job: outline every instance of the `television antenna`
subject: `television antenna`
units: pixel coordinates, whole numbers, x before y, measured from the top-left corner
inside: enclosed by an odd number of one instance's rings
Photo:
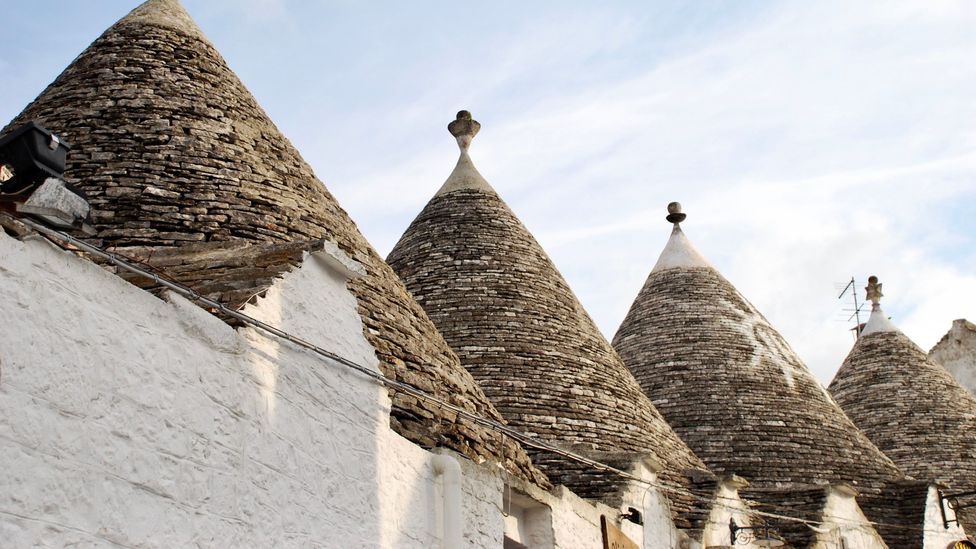
[[[843,299],[849,294],[853,304],[853,308],[848,307],[841,310],[845,313],[851,313],[846,320],[848,322],[856,318],[856,325],[852,330],[855,336],[855,339],[859,338],[863,325],[861,321],[861,315],[865,302],[859,300],[857,294],[857,286],[854,276],[845,284],[841,292],[838,296],[839,301]],[[839,283],[836,287],[840,287]]]

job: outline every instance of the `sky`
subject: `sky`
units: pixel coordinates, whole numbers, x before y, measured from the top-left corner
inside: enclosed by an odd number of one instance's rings
[[[468,109],[483,126],[470,151],[477,167],[544,247],[603,333],[611,339],[670,235],[665,205],[680,200],[688,217],[682,227],[695,245],[777,328],[822,382],[828,384],[853,344],[850,298],[838,300],[841,288],[853,277],[861,300],[867,276],[876,274],[884,285],[884,312],[926,351],[960,318],[976,319],[976,16],[976,2],[943,0],[866,2],[803,1],[467,2],[314,0],[183,0],[183,5],[287,137],[384,257],[452,170],[458,150],[446,127],[459,109]],[[36,3],[5,0],[0,5],[0,121],[11,120],[94,39],[138,2],[47,0],[41,13]]]

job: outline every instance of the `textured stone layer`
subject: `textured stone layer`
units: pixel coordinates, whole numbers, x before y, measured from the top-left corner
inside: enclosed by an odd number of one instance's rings
[[[513,425],[543,439],[585,454],[596,454],[611,462],[613,454],[654,455],[665,467],[662,477],[673,483],[689,484],[682,472],[704,466],[657,413],[535,239],[492,189],[461,188],[437,194],[414,220],[387,259],[499,411]],[[614,475],[589,469],[548,454],[535,453],[533,457],[554,482],[563,484],[582,496],[612,503],[623,482]],[[674,498],[678,527],[690,527],[684,513],[690,510],[690,500]]]
[[[880,490],[889,481],[903,478],[902,473],[850,421],[787,344],[759,312],[712,267],[662,269],[651,273],[614,338],[614,346],[653,403],[692,450],[717,474],[737,474],[750,481],[753,495],[761,496],[765,489],[781,490],[844,482],[856,484],[862,493]],[[870,520],[883,519],[864,508]]]
[[[72,145],[65,178],[88,194],[97,231],[94,243],[116,248],[172,247],[195,243],[254,241],[270,243],[329,239],[366,268],[368,275],[348,284],[358,299],[367,339],[375,347],[385,375],[419,387],[468,410],[496,419],[500,417],[389,267],[379,257],[302,158],[271,121],[176,0],[150,0],[111,27],[84,52],[6,128],[5,132],[30,119],[39,121]],[[532,467],[523,450],[516,444],[426,402],[394,392],[391,424],[401,435],[424,446],[447,445],[472,458],[501,461],[515,473],[545,484],[545,477]],[[218,278],[220,274],[202,265],[202,272],[180,274],[187,280]]]
[[[919,480],[943,482],[950,487],[948,491],[976,491],[976,398],[958,384],[945,368],[929,359],[925,353],[900,331],[892,332],[878,332],[859,338],[830,385],[829,389],[835,400],[860,429],[907,474]],[[976,513],[966,509],[961,515],[968,530],[976,530]]]

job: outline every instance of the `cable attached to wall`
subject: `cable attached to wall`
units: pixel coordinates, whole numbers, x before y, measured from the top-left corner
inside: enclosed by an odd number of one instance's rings
[[[675,486],[652,481],[537,439],[496,421],[466,410],[401,381],[389,379],[381,373],[318,346],[202,295],[185,285],[163,278],[159,269],[153,268],[157,273],[138,266],[116,254],[87,243],[61,231],[52,229],[28,218],[18,218],[19,222],[50,238],[70,245],[132,273],[151,280],[155,283],[195,303],[203,305],[257,329],[290,342],[319,356],[331,360],[360,373],[389,389],[401,392],[435,404],[477,424],[509,437],[523,445],[552,453],[598,470],[615,474],[630,481],[669,493],[683,495],[708,505],[718,505],[732,512],[743,512],[740,508],[718,500],[735,500],[721,496],[710,499],[696,494],[680,486]],[[767,511],[749,510],[749,515],[800,523],[812,527],[825,525],[827,521],[816,521]],[[918,531],[919,529],[903,525],[866,521],[867,525]],[[944,534],[944,531],[921,529],[927,533]]]

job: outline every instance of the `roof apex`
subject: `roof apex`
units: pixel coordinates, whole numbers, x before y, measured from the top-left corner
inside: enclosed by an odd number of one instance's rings
[[[472,119],[470,112],[463,110],[458,112],[456,120],[452,121],[448,126],[449,131],[455,136],[460,150],[460,156],[454,169],[435,196],[439,196],[460,190],[475,190],[495,194],[494,190],[475,167],[469,155],[468,150],[473,139],[481,127],[480,123]]]
[[[119,27],[129,25],[145,25],[171,28],[189,35],[203,36],[202,32],[183,7],[179,0],[147,0],[117,22],[112,27]]]
[[[882,289],[882,285],[879,281],[877,276],[870,276],[868,280],[868,286],[865,288],[867,300],[872,301],[872,311],[868,321],[862,330],[861,337],[874,333],[883,332],[894,332],[901,333],[899,329],[893,324],[883,312],[880,305],[880,300],[883,296]]]
[[[880,332],[892,332],[901,333],[898,327],[890,321],[879,305],[873,307],[868,321],[862,330],[861,337]]]
[[[667,221],[673,223],[673,230],[669,240],[651,271],[652,273],[669,269],[680,268],[712,268],[709,263],[692,244],[681,229],[680,223],[686,219],[687,215],[683,213],[681,204],[677,202],[670,202],[667,207],[668,214]]]
[[[652,273],[669,269],[684,268],[714,268],[694,246],[681,229],[679,224],[675,223],[670,237],[653,268]]]

